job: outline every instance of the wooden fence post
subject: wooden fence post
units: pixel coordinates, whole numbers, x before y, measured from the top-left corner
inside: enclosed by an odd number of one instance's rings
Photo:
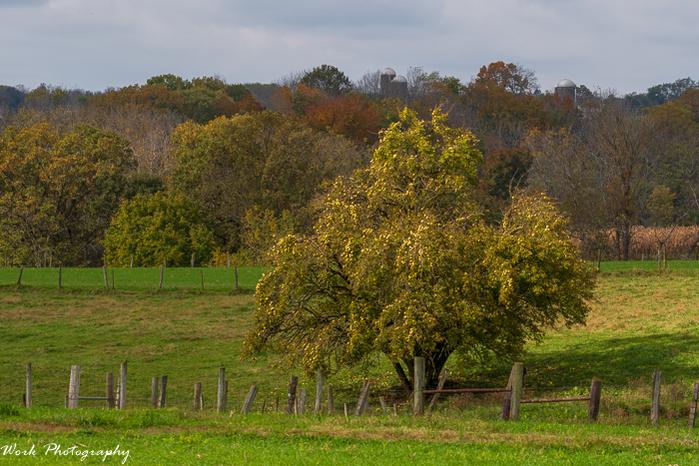
[[[314,414],[320,414],[322,410],[322,400],[324,381],[325,377],[323,371],[320,369],[318,369],[316,375],[316,389],[315,393]]]
[[[239,286],[238,269],[237,265],[235,266],[234,267],[234,289],[237,294],[239,291]]]
[[[63,267],[59,266],[58,271],[58,289],[62,289],[62,268]]]
[[[523,362],[515,362],[512,369],[512,380],[510,404],[510,418],[515,421],[519,420],[520,407],[523,391],[524,367]]]
[[[355,411],[355,416],[359,416],[363,415],[366,410],[368,403],[370,384],[369,380],[365,380],[363,387],[360,393],[360,397],[359,397]]]
[[[221,413],[226,411],[227,400],[226,399],[226,389],[225,368],[220,366],[219,371],[217,389],[217,412]]]
[[[201,382],[196,382],[194,388],[194,394],[193,409],[196,411],[202,410],[202,386]]]
[[[383,396],[379,397],[379,401],[383,414],[386,415],[388,411],[387,410],[387,405],[384,398]]]
[[[72,365],[70,370],[70,374],[68,396],[68,408],[73,409],[78,408],[78,401],[80,386],[80,365]]]
[[[161,378],[160,395],[160,399],[158,404],[160,408],[164,408],[166,405],[166,396],[168,377],[167,375],[163,375]]]
[[[303,388],[301,388],[298,395],[296,405],[296,414],[301,415],[305,414],[306,394],[306,390]]]
[[[448,373],[446,369],[443,369],[439,377],[438,383],[437,390],[442,390],[447,379]],[[426,412],[430,415],[439,397],[439,393],[434,393],[431,399]]]
[[[590,397],[588,409],[588,418],[590,422],[596,422],[598,418],[600,409],[601,389],[601,382],[599,379],[593,378],[591,384],[590,393]]]
[[[22,280],[24,268],[24,266],[21,266],[18,278],[16,284],[18,287],[22,285]]]
[[[202,292],[205,289],[204,284],[204,277],[203,268],[200,268],[201,287]]]
[[[159,286],[159,290],[162,290],[164,281],[164,265],[161,265],[160,268]]]
[[[335,414],[335,407],[333,393],[333,389],[332,385],[329,385],[327,391],[327,408],[328,414],[332,415]]]
[[[194,268],[195,264],[196,254],[194,252],[191,254],[190,261],[190,267],[193,268]]]
[[[287,408],[286,410],[287,414],[292,414],[295,412],[296,400],[296,392],[298,381],[298,376],[291,376],[290,382],[288,387],[287,400]]]
[[[501,419],[504,420],[509,420],[510,418],[511,391],[512,387],[512,383],[514,371],[514,365],[510,373],[506,387],[506,392],[504,393],[502,410]]]
[[[413,404],[413,415],[422,415],[424,410],[424,392],[425,362],[424,357],[414,357],[414,387],[413,391],[414,395]]]
[[[109,282],[108,278],[107,269],[106,265],[102,267],[103,276],[103,280],[105,289],[109,290]]]
[[[151,405],[154,409],[158,407],[158,387],[159,377],[155,376],[153,376],[151,382]]]
[[[106,394],[108,409],[113,409],[115,406],[115,399],[114,386],[113,373],[109,371],[106,375]]]
[[[112,290],[115,290],[115,273],[114,269],[111,269],[111,286]]]
[[[696,414],[697,410],[697,405],[699,398],[699,383],[695,382],[693,386],[693,393],[692,400],[690,405],[688,426],[691,428],[695,427]]]
[[[250,413],[256,396],[258,389],[254,383],[250,388],[248,393],[244,401],[241,411],[241,413],[246,414]]]
[[[25,392],[24,403],[25,408],[32,408],[32,388],[33,390],[32,381],[32,365],[30,361],[26,366]]]
[[[653,377],[653,384],[651,406],[651,420],[652,424],[657,425],[659,421],[660,413],[660,394],[662,374],[660,370],[655,370]]]
[[[127,363],[125,360],[120,366],[119,378],[118,393],[118,409],[124,409],[126,406],[126,392],[127,370]]]

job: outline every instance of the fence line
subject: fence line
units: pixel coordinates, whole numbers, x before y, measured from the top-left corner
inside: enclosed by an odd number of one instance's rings
[[[393,414],[398,415],[398,406],[404,406],[416,417],[425,414],[425,396],[432,395],[426,413],[431,413],[439,395],[470,394],[503,394],[503,408],[500,419],[515,421],[519,419],[522,405],[550,403],[588,402],[588,420],[595,423],[599,417],[603,383],[598,378],[592,378],[588,396],[525,398],[524,394],[533,390],[524,386],[524,363],[518,362],[514,363],[507,386],[503,388],[481,387],[443,388],[447,378],[446,370],[440,375],[437,387],[432,389],[425,388],[425,359],[417,357],[414,362],[414,384],[410,399],[393,400]],[[150,378],[150,396],[135,396],[129,392],[127,382],[128,366],[125,360],[120,364],[115,391],[113,372],[106,372],[104,396],[85,389],[84,378],[85,368],[78,365],[71,365],[68,376],[68,388],[64,398],[64,406],[69,409],[77,409],[80,402],[105,402],[107,409],[124,409],[128,406],[140,406],[161,409],[174,402],[167,398],[168,375],[157,375]],[[196,411],[210,409],[223,413],[228,411],[228,383],[224,367],[218,367],[215,401],[205,404],[203,382],[195,382],[191,406]],[[253,412],[256,401],[260,412],[273,411],[280,412],[279,388],[264,392],[259,402],[259,386],[253,383],[242,400],[240,411],[244,415]],[[319,371],[316,375],[316,388],[313,414],[335,414],[334,387],[325,383],[325,375]],[[287,401],[284,411],[292,415],[303,415],[306,411],[306,389],[299,386],[298,376],[292,376],[286,389]],[[657,425],[660,421],[662,374],[660,369],[653,373],[650,403],[650,422]],[[24,379],[23,407],[30,409],[35,405],[33,392],[38,374],[44,374],[29,362],[22,375]],[[367,379],[363,384],[356,403],[343,403],[343,412],[348,416],[353,405],[355,416],[363,416],[369,411],[371,381]],[[693,384],[688,423],[689,427],[695,427],[699,393],[699,382]],[[380,408],[376,406],[377,411],[387,415],[391,411],[382,392],[377,398]],[[324,392],[327,394],[325,407],[323,407]],[[177,401],[184,401],[180,396]]]

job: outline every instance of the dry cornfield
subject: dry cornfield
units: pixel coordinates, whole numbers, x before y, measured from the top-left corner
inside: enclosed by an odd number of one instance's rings
[[[663,254],[663,248],[668,259],[690,259],[699,257],[699,225],[691,226],[650,227],[638,226],[633,227],[630,254],[630,259],[640,260],[657,258]],[[610,253],[616,251],[616,236],[614,230],[609,230],[606,236],[606,243],[605,247]]]

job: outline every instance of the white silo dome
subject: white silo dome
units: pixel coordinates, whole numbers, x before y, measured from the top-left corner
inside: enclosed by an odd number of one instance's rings
[[[572,80],[568,79],[562,79],[564,80],[560,81],[556,87],[561,88],[573,88],[577,87],[575,83]]]
[[[381,75],[387,75],[393,78],[394,77],[396,76],[396,71],[389,67],[386,67],[381,73]]]

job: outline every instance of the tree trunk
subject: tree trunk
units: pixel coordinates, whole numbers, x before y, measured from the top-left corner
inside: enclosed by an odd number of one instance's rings
[[[425,359],[425,388],[434,388],[438,382],[439,376],[451,353],[442,347],[438,347],[435,352],[424,355]],[[401,383],[409,392],[413,389],[414,369],[413,358],[418,355],[406,357],[402,362],[398,361],[393,362],[394,368]],[[408,368],[408,374],[406,374],[403,364]]]
[[[411,381],[407,376],[400,362],[396,361],[397,362],[393,362],[394,368],[396,372],[399,379],[405,388],[409,391],[412,389],[412,385]]]

